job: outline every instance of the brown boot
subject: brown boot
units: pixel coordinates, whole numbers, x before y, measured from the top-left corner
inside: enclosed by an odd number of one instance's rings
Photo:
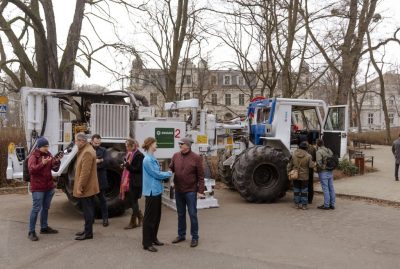
[[[136,215],[132,215],[129,223],[128,226],[124,227],[124,229],[132,229],[138,227],[137,222],[136,224],[136,220],[137,216]]]
[[[138,225],[136,226],[140,227],[142,224],[143,220],[143,216],[142,211],[139,210],[138,219]]]

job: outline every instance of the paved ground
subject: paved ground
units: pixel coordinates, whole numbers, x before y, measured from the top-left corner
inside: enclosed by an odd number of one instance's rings
[[[338,198],[337,210],[323,211],[314,208],[322,202],[322,196],[318,194],[312,208],[307,211],[292,209],[291,193],[277,204],[250,204],[243,201],[237,193],[226,190],[217,190],[216,194],[222,207],[215,209],[200,210],[200,245],[195,249],[190,249],[188,241],[174,246],[169,243],[176,235],[176,216],[174,211],[164,207],[159,236],[160,240],[167,242],[166,246],[160,247],[158,253],[150,253],[141,249],[141,229],[125,231],[121,228],[128,222],[129,214],[110,220],[110,226],[105,228],[95,223],[95,239],[82,242],[75,242],[73,234],[82,228],[82,216],[71,207],[62,193],[56,193],[48,221],[61,232],[56,235],[40,235],[40,241],[32,242],[27,239],[27,222],[31,203],[29,195],[13,194],[0,196],[0,268],[148,268],[274,268],[398,268],[400,263],[400,235],[398,231],[400,220],[400,209]]]
[[[374,156],[374,167],[378,169],[378,172],[369,173],[362,175],[343,179],[335,181],[334,185],[336,193],[340,194],[370,198],[392,202],[399,203],[400,205],[400,183],[395,181],[394,180],[394,159],[390,146],[379,146],[373,145],[372,149],[361,150],[366,154]],[[321,191],[320,185],[319,183],[315,185],[315,189]]]

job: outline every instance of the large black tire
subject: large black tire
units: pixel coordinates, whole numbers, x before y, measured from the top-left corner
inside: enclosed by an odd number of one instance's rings
[[[286,170],[288,159],[282,152],[267,146],[256,146],[248,149],[241,153],[237,158],[233,166],[233,182],[236,189],[244,199],[250,202],[262,203],[263,202],[273,202],[284,196],[289,184]]]
[[[228,166],[224,166],[223,163],[229,156],[227,157],[225,150],[218,153],[218,173],[221,180],[224,183],[231,189],[234,189],[234,185],[232,179],[232,169]]]
[[[120,167],[124,157],[124,153],[115,150],[109,147],[107,150],[109,158],[107,168],[107,172],[108,188],[106,191],[106,198],[108,207],[108,211],[109,217],[112,217],[121,215],[126,211],[124,210],[129,206],[126,198],[123,202],[119,197],[120,183],[122,170]],[[72,162],[74,163],[69,166],[67,177],[64,179],[63,190],[65,192],[70,203],[80,210],[81,208],[77,198],[73,197],[73,188],[75,173],[75,161]],[[99,199],[96,196],[95,201],[95,216],[99,218],[101,214]]]

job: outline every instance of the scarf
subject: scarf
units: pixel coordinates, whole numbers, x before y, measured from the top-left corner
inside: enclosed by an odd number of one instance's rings
[[[125,167],[124,168],[122,174],[120,186],[120,199],[123,200],[125,199],[125,193],[129,191],[130,174],[129,170]],[[127,153],[125,158],[129,165],[130,165],[133,159],[133,158],[137,151],[137,149],[135,150]]]

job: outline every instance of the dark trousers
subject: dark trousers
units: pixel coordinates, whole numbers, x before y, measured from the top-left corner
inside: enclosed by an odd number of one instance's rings
[[[158,231],[161,218],[161,195],[156,196],[145,196],[145,209],[143,223],[143,242],[142,240],[143,247],[150,247],[157,238]]]
[[[80,200],[84,216],[85,223],[84,226],[85,235],[87,236],[91,236],[93,235],[93,231],[94,211],[94,196],[89,196],[91,197],[86,197],[80,198]]]
[[[108,208],[105,193],[106,190],[105,189],[101,189],[99,193],[97,195],[98,198],[100,203],[101,212],[103,221],[107,220],[108,218]]]
[[[398,163],[396,163],[395,166],[395,178],[396,180],[399,179],[398,174],[398,172],[400,164]]]
[[[308,203],[311,204],[313,200],[314,192],[313,186],[314,180],[314,169],[309,169],[309,173],[308,190]]]

